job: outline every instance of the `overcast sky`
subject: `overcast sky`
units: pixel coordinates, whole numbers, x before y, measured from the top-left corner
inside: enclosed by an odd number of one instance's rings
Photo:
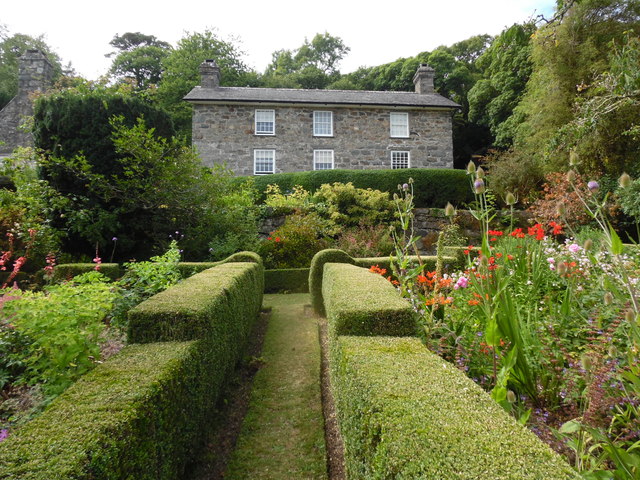
[[[433,49],[440,45],[449,45],[477,34],[496,35],[506,27],[539,14],[551,15],[555,0],[411,0],[400,2],[373,0],[342,0],[306,1],[280,0],[157,1],[121,0],[102,1],[78,0],[33,0],[15,1],[5,0],[0,10],[0,23],[6,26],[11,34],[20,33],[36,36],[44,34],[46,42],[60,55],[65,66],[69,61],[79,74],[89,79],[96,79],[108,70],[111,60],[103,56],[112,50],[109,42],[115,34],[140,31],[175,45],[185,32],[201,32],[208,28],[215,29],[221,39],[234,41],[245,54],[244,60],[250,67],[262,72],[271,60],[271,54],[278,49],[295,49],[318,33],[326,32],[342,38],[351,51],[341,64],[342,73],[350,72],[361,66],[374,66]]]

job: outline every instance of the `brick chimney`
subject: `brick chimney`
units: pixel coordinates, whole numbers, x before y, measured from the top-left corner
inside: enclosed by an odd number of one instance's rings
[[[414,76],[413,80],[415,87],[415,92],[421,94],[431,94],[435,93],[434,84],[434,69],[426,64],[421,64]]]
[[[200,65],[199,70],[201,78],[201,88],[216,88],[220,86],[220,70],[216,63],[214,59],[207,59]]]

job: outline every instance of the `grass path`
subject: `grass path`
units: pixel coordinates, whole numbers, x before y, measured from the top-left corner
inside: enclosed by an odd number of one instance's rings
[[[317,322],[311,315],[305,315],[304,305],[309,303],[309,294],[291,294],[287,295],[264,295],[264,306],[272,309],[261,357],[265,364],[255,376],[248,412],[244,420],[236,448],[230,459],[224,478],[236,480],[245,479],[327,479],[324,431],[320,384],[320,351]]]

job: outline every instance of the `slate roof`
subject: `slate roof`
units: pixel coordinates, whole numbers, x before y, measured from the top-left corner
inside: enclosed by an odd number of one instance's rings
[[[197,86],[185,96],[184,100],[196,103],[266,103],[336,105],[417,107],[460,108],[460,105],[438,94],[420,94],[412,92],[371,91],[349,90],[316,90],[269,88],[231,87],[204,88]]]

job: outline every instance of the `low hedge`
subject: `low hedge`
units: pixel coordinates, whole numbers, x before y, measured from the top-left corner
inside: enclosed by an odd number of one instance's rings
[[[82,378],[54,401],[44,413],[14,432],[0,446],[0,478],[18,478],[27,480],[116,479],[181,479],[185,466],[200,445],[215,412],[215,405],[225,380],[238,360],[261,305],[264,282],[263,264],[245,262],[222,264],[195,275],[135,307],[129,340],[145,344],[129,346]],[[198,339],[184,342],[148,343],[157,341],[186,339]]]
[[[95,271],[96,267],[96,263],[71,263],[67,264],[62,264],[55,266],[53,274],[53,280],[56,282],[60,282],[66,280],[70,280],[74,277],[91,271]],[[116,263],[101,263],[98,271],[112,280],[115,280],[121,277],[124,273],[123,267]]]
[[[324,268],[322,288],[325,309],[331,335],[384,335],[399,336],[416,335],[418,331],[417,318],[409,303],[400,297],[394,286],[384,278],[363,268],[348,264],[327,263]]]
[[[265,270],[265,293],[307,293],[309,290],[309,268],[293,268],[291,269],[281,269]]]
[[[360,267],[368,268],[375,266],[386,269],[389,275],[392,275],[391,262],[391,257],[372,257],[354,258],[342,250],[332,249],[327,249],[319,252],[312,259],[309,272],[309,290],[312,305],[316,313],[320,315],[325,315],[324,305],[322,295],[322,290],[323,268],[326,263],[347,263],[356,265]],[[463,258],[449,257],[444,258],[445,270],[451,270],[464,266]],[[425,264],[428,271],[435,270],[437,256],[423,256],[419,258]],[[417,262],[419,257],[412,255],[411,259]]]
[[[340,429],[345,445],[345,457],[347,478],[453,480],[490,479],[494,480],[573,479],[580,478],[562,459],[525,428],[518,424],[478,386],[452,365],[431,353],[417,339],[384,337],[331,337],[331,378]]]
[[[258,201],[263,202],[266,197],[264,193],[268,184],[278,184],[283,192],[292,191],[295,185],[300,185],[310,192],[314,192],[322,185],[337,182],[346,183],[351,182],[357,188],[371,188],[392,194],[398,192],[398,186],[408,182],[409,178],[414,178],[414,202],[416,207],[445,207],[448,201],[454,205],[460,205],[473,201],[473,195],[470,185],[469,179],[464,170],[419,168],[408,169],[350,170],[345,169],[284,173],[260,176],[252,176],[255,188],[259,194]],[[245,181],[248,177],[238,177],[237,182]]]
[[[238,252],[230,256],[223,260],[215,262],[179,262],[178,268],[182,277],[185,278],[202,271],[224,263],[233,262],[246,262],[263,263],[258,254],[251,252]],[[75,276],[95,270],[96,263],[70,263],[57,265],[54,270],[54,281],[70,280]],[[124,268],[119,264],[113,263],[103,263],[98,270],[112,280],[120,279],[125,272]]]
[[[29,480],[106,479],[172,479],[180,477],[186,460],[198,442],[202,422],[212,407],[208,378],[201,361],[202,355],[196,342],[183,342],[129,346],[79,380],[53,402],[46,411],[16,431],[0,444],[0,478]]]
[[[129,311],[128,339],[132,343],[144,343],[162,341],[180,341],[211,337],[211,342],[225,344],[231,339],[237,343],[249,332],[247,322],[252,321],[261,306],[264,287],[264,271],[261,263],[233,263],[229,262],[201,272],[152,297]]]

